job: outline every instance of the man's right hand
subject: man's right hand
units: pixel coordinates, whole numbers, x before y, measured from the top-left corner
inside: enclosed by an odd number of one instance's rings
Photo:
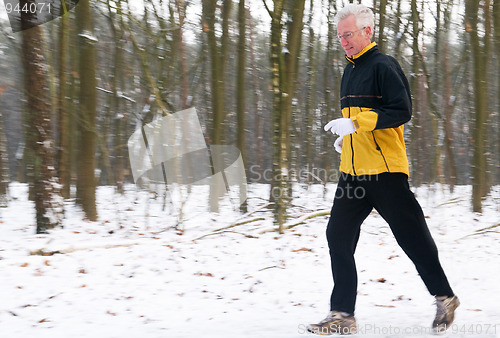
[[[356,130],[352,121],[350,118],[339,118],[329,122],[329,123],[324,126],[324,130],[326,131],[330,130],[333,134],[336,134],[340,136],[344,136],[356,132]]]

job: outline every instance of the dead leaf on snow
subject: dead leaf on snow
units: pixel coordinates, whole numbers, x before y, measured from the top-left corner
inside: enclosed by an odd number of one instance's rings
[[[199,276],[214,277],[211,273],[203,273],[200,272],[193,274]]]
[[[292,250],[292,252],[296,252],[305,251],[310,252],[314,251],[312,249],[303,247],[303,248],[298,249],[294,250]]]

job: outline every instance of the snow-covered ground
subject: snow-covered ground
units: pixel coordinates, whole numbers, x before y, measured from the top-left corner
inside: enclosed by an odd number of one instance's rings
[[[206,212],[197,199],[204,196],[203,192],[193,191],[183,209],[184,234],[174,228],[180,216],[178,203],[170,203],[162,194],[148,192],[129,186],[125,195],[119,195],[110,187],[98,188],[99,222],[84,221],[81,211],[71,202],[67,202],[64,228],[51,231],[49,235],[35,235],[33,204],[27,200],[26,185],[15,183],[11,185],[11,202],[8,208],[0,209],[0,337],[105,337],[183,338],[200,337],[306,337],[305,325],[322,319],[327,313],[332,282],[325,232],[327,216],[313,217],[280,235],[276,232],[265,232],[273,228],[271,212],[265,207],[268,186],[250,185],[248,214],[241,216],[228,202],[217,215]],[[457,187],[452,195],[445,186],[435,185],[415,189],[440,252],[441,260],[450,281],[461,302],[454,325],[444,337],[500,337],[500,227],[482,230],[500,223],[500,187],[496,187],[484,202],[484,211],[481,215],[470,212],[470,187]],[[364,223],[356,255],[359,275],[359,291],[356,314],[361,337],[431,336],[429,328],[435,313],[433,302],[411,263],[398,246],[384,221],[374,212]],[[318,210],[330,210],[335,185],[329,185],[325,192],[322,186],[296,187],[289,224]],[[212,233],[217,229],[245,221],[251,222]],[[60,253],[43,256],[42,252]]]

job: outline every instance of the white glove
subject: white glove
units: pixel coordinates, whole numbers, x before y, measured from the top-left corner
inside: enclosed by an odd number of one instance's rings
[[[349,118],[341,118],[330,121],[328,124],[327,123],[324,127],[325,132],[326,131],[330,130],[333,134],[338,134],[336,135],[343,136],[348,135],[355,132],[356,131],[353,123],[351,119]]]
[[[334,143],[334,147],[335,149],[338,153],[342,153],[343,140],[343,136],[339,136]]]

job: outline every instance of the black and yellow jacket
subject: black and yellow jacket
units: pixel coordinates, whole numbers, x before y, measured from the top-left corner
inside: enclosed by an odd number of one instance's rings
[[[344,136],[341,157],[340,171],[353,175],[371,175],[386,172],[401,172],[409,175],[408,163],[403,135],[404,131],[404,123],[410,120],[412,108],[410,91],[408,82],[398,62],[392,57],[381,53],[375,43],[371,43],[364,50],[350,58],[346,57],[349,62],[345,68],[341,84],[341,105],[343,118],[351,118],[356,129],[356,133]]]

